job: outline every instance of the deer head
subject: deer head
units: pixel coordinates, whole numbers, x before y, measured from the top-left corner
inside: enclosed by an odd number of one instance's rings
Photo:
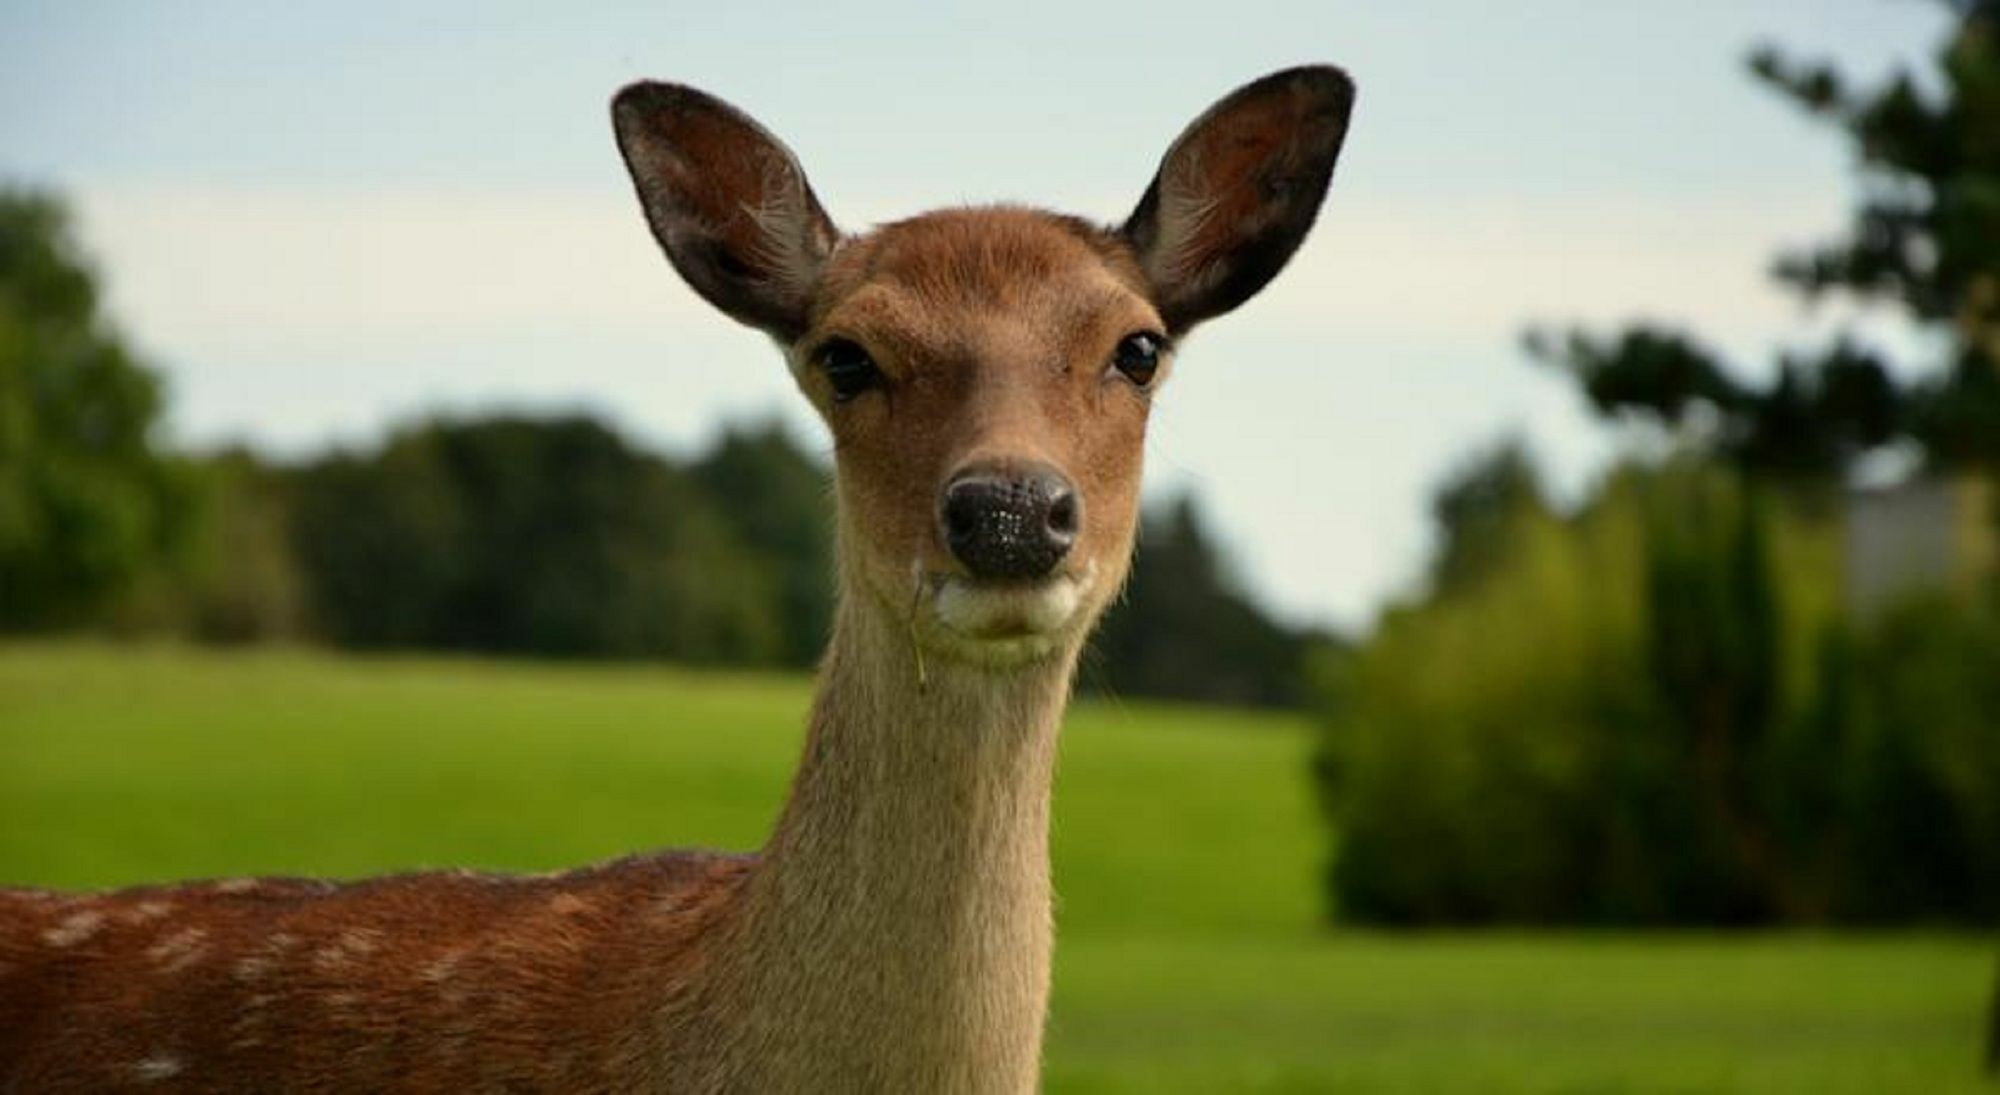
[[[1261,289],[1296,251],[1316,216],[1347,129],[1353,85],[1337,68],[1304,67],[1278,72],[1237,90],[1206,111],[1172,145],[1133,213],[1115,229],[1029,208],[997,207],[937,211],[850,236],[834,226],[791,151],[744,113],[694,88],[649,82],[626,87],[612,104],[618,141],[653,233],[686,283],[727,315],[769,334],[783,350],[797,384],[828,425],[836,450],[840,569],[845,599],[905,622],[923,651],[986,667],[1015,666],[1074,649],[1126,576],[1136,527],[1143,435],[1153,395],[1168,378],[1177,342],[1202,321],[1231,310]]]

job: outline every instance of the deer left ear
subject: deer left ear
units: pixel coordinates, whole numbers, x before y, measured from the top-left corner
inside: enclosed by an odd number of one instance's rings
[[[823,263],[838,241],[839,233],[819,203],[794,155],[774,136],[737,108],[694,88],[643,81],[625,88],[613,99],[612,114],[617,141],[654,234],[676,269],[695,290],[729,316],[789,343],[805,331],[810,294]]]
[[[1328,66],[1307,66],[1276,72],[1234,91],[1197,118],[1168,150],[1151,185],[1120,232],[1135,251],[1155,293],[1154,305],[1175,333],[1241,305],[1274,277],[1301,244],[1318,212],[1347,132],[1355,85],[1341,70]]]

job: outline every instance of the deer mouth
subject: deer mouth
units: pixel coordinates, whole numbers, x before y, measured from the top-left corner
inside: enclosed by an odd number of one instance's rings
[[[1074,628],[1083,608],[1090,575],[1086,573],[1059,573],[1038,581],[987,582],[952,574],[931,574],[924,583],[930,620],[956,645],[969,645],[997,655],[1015,647],[1024,655],[1048,648]]]

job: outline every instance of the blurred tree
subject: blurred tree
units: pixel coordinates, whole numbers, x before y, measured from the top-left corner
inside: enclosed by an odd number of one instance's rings
[[[1756,491],[1724,478],[1696,475],[1657,483],[1645,521],[1644,622],[1639,641],[1654,691],[1648,700],[1671,755],[1686,758],[1689,838],[1701,843],[1693,858],[1702,868],[1700,876],[1684,880],[1681,901],[1696,918],[1708,922],[1760,920],[1791,907],[1787,875],[1779,865],[1757,793],[1758,762],[1776,738],[1782,717],[1778,685],[1782,675],[1778,596],[1766,539],[1768,516]]]
[[[1863,194],[1847,237],[1779,258],[1775,274],[1810,300],[1835,292],[1893,306],[1946,335],[1948,359],[1918,380],[1898,383],[1879,356],[1847,338],[1821,353],[1788,355],[1767,387],[1740,382],[1715,352],[1676,332],[1639,326],[1609,340],[1582,334],[1530,334],[1530,351],[1571,370],[1601,413],[1639,415],[1678,429],[1706,427],[1709,440],[1748,469],[1791,480],[1837,479],[1866,451],[1898,439],[1914,442],[1937,467],[2000,466],[2000,0],[1942,0],[1960,19],[1938,57],[1935,93],[1906,70],[1863,92],[1828,64],[1797,61],[1775,47],[1761,48],[1750,59],[1754,74],[1809,112],[1844,131],[1858,150]]]
[[[1857,921],[1893,921],[1946,912],[1958,918],[2000,919],[2000,728],[2000,617],[1934,597],[1903,603],[1875,626],[1835,634],[1845,672],[1827,682],[1813,724],[1825,738],[1807,759],[1817,768],[1837,773],[1834,820],[1813,837],[1817,845],[1835,847],[1848,866],[1827,885],[1832,903]]]
[[[1432,589],[1446,592],[1476,583],[1499,568],[1509,542],[1508,525],[1524,516],[1547,513],[1548,507],[1539,473],[1519,439],[1510,439],[1476,455],[1461,466],[1434,495],[1431,508],[1438,539],[1431,570]]]
[[[833,520],[828,470],[805,453],[778,420],[757,425],[727,427],[709,451],[692,465],[692,474],[745,549],[763,558],[776,570],[778,657],[785,665],[806,666],[818,659],[829,631],[832,606],[833,561],[830,546]]]
[[[1985,1067],[1989,1076],[2000,1076],[2000,973],[1996,973],[1992,998],[1989,1006],[1988,1025],[1985,1050]]]
[[[185,542],[191,495],[182,470],[156,448],[152,437],[162,407],[158,383],[131,355],[102,313],[94,277],[77,252],[62,205],[48,195],[0,189],[0,630],[46,629],[89,621]]]
[[[1858,92],[1830,64],[1794,60],[1773,46],[1759,49],[1750,61],[1755,74],[1808,111],[1843,129],[1856,145],[1863,169],[1864,195],[1848,238],[1783,257],[1777,274],[1811,296],[1837,289],[1895,303],[1925,320],[1950,324],[1961,346],[1993,364],[2000,349],[2000,0],[1941,0],[1961,21],[1939,55],[1940,95],[1926,95],[1913,75],[1903,70],[1872,91]]]
[[[1940,600],[1908,603],[1865,630],[1849,624],[1838,608],[1839,543],[1825,523],[1742,470],[1684,455],[1657,467],[1622,467],[1571,517],[1548,512],[1529,493],[1516,494],[1487,571],[1387,611],[1367,643],[1319,665],[1317,778],[1339,847],[1328,879],[1334,908],[1347,918],[1398,923],[1991,923],[2000,900],[2000,612]]]
[[[194,550],[183,574],[177,575],[179,605],[170,607],[176,625],[204,641],[231,643],[304,638],[308,633],[306,591],[290,541],[290,512],[283,474],[245,448],[231,448],[198,461],[201,489]]]
[[[1305,653],[1311,638],[1271,620],[1241,590],[1230,574],[1192,496],[1182,495],[1145,513],[1133,570],[1121,601],[1111,608],[1092,642],[1093,679],[1114,692],[1215,702],[1266,705],[1296,704],[1301,697]]]
[[[335,642],[363,646],[414,646],[551,655],[661,656],[696,662],[756,662],[775,658],[779,645],[771,570],[738,542],[690,474],[636,450],[590,419],[493,419],[470,422],[435,422],[398,434],[373,456],[336,455],[298,470],[294,487],[293,544],[305,571],[316,621]]]
[[[374,454],[335,452],[303,465],[288,477],[293,502],[290,526],[292,548],[304,578],[316,634],[340,645],[367,647],[408,647],[439,644],[445,598],[459,568],[456,552],[467,534],[452,485],[421,432],[405,432]]]
[[[1660,424],[1690,447],[1711,448],[1750,471],[1799,486],[1836,484],[1854,461],[1875,448],[1911,435],[1916,396],[1898,389],[1881,359],[1845,339],[1817,358],[1790,355],[1781,360],[1771,386],[1761,389],[1736,381],[1715,352],[1682,334],[1638,326],[1609,341],[1576,331],[1558,339],[1544,332],[1531,332],[1526,340],[1530,354],[1573,370],[1593,408],[1607,417],[1636,417]]]

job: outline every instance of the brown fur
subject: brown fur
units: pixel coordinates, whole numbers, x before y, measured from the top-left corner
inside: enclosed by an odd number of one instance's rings
[[[659,1010],[661,986],[683,981],[752,867],[748,858],[672,854],[637,858],[543,879],[456,872],[395,876],[346,885],[291,879],[235,880],[73,895],[0,889],[0,1090],[22,1093],[146,1088],[183,1091],[298,1091],[637,1090],[660,1078],[658,1053],[635,1037]]]
[[[939,212],[840,239],[784,146],[735,109],[692,89],[637,84],[613,105],[619,139],[655,235],[690,284],[728,313],[775,336],[835,439],[840,603],[793,791],[761,857],[665,853],[539,878],[432,872],[341,885],[299,880],[240,880],[73,895],[0,889],[0,1091],[341,1091],[1028,1092],[1037,1086],[1053,939],[1047,840],[1056,737],[1081,642],[1126,575],[1137,515],[1142,443],[1151,393],[1109,365],[1121,338],[1180,330],[1256,291],[1303,237],[1324,186],[1352,92],[1332,69],[1301,69],[1265,78],[1217,105],[1178,141],[1132,221],[1114,232],[1041,211],[1007,207]],[[1042,583],[980,585],[942,547],[935,516],[943,487],[967,467],[1053,468],[1081,499],[1080,534],[1055,574]],[[817,354],[834,337],[864,346],[883,376],[879,388],[844,402],[834,399]]]

